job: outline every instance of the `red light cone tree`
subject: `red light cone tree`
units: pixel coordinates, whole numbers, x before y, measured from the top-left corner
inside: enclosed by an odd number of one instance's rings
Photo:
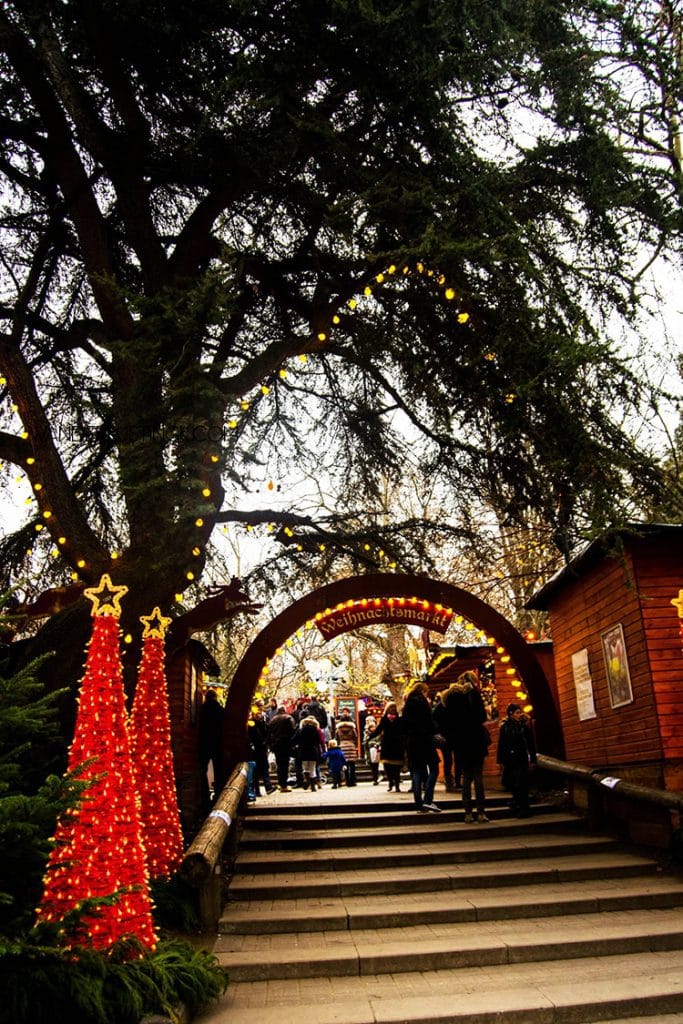
[[[142,653],[137,685],[129,727],[137,789],[139,798],[143,838],[149,877],[169,877],[178,867],[182,858],[183,844],[174,774],[166,675],[164,665],[164,636],[166,627],[171,620],[162,616],[157,606],[150,615],[141,617],[144,627]]]
[[[54,846],[48,862],[44,891],[38,916],[45,921],[60,921],[84,900],[104,898],[120,892],[115,901],[83,915],[75,931],[65,935],[66,945],[90,945],[103,950],[124,936],[134,936],[151,949],[156,945],[128,732],[119,648],[120,601],[128,588],[112,586],[110,578],[104,574],[98,587],[84,591],[93,604],[93,627],[81,688],[74,738],[69,752],[68,767],[70,771],[86,764],[79,776],[93,781],[80,806],[58,823]]]

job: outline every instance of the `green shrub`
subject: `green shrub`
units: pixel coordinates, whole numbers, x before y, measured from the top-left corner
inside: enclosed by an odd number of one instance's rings
[[[155,925],[163,931],[181,932],[187,934],[200,932],[197,890],[188,885],[180,876],[175,875],[168,879],[153,879],[150,884],[150,892],[153,904],[153,914]]]
[[[0,1024],[17,1024],[24,1021],[36,1024],[138,1024],[143,1016],[154,1013],[172,1015],[182,1004],[193,1014],[224,992],[227,985],[227,974],[212,954],[177,940],[161,942],[154,953],[149,953],[132,940],[114,945],[106,954],[86,949],[67,951],[47,946],[33,946],[27,941],[9,944],[0,949]]]

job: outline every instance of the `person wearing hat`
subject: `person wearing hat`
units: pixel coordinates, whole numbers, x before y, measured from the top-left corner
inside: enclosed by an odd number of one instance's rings
[[[380,740],[371,737],[377,726],[376,718],[372,715],[368,715],[365,720],[363,736],[363,748],[366,762],[370,768],[372,781],[375,786],[379,785]]]

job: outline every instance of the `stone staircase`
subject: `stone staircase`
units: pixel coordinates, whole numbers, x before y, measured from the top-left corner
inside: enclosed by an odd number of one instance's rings
[[[366,784],[334,792],[279,794],[250,807],[214,951],[229,971],[230,985],[223,999],[198,1019],[204,1024],[422,1024],[517,1022],[521,1024],[592,1024],[601,1020],[683,1024],[683,881],[679,875],[661,870],[655,858],[622,847],[610,837],[589,834],[579,816],[549,807],[537,807],[529,819],[510,819],[502,793],[486,804],[491,822],[466,824],[459,796],[437,797],[442,814],[417,814],[409,794],[390,794]]]

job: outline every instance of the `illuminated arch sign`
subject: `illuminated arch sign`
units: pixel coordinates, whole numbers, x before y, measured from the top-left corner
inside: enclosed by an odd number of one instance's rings
[[[228,757],[227,772],[247,755],[247,724],[254,695],[263,678],[265,668],[291,636],[305,626],[320,628],[320,623],[329,622],[331,633],[322,633],[327,639],[339,625],[340,632],[352,630],[360,625],[383,622],[412,623],[443,633],[454,612],[481,630],[509,655],[511,668],[505,671],[517,672],[535,710],[538,749],[560,758],[565,757],[561,726],[554,696],[540,664],[530,646],[515,627],[497,611],[474,595],[448,582],[411,574],[377,573],[349,577],[329,583],[301,597],[271,620],[252,641],[236,669],[229,688],[224,719],[224,746]],[[352,623],[349,613],[359,608],[374,609],[374,618]],[[404,607],[420,617],[412,620],[387,611]],[[429,623],[425,617],[431,611],[433,618]]]
[[[438,632],[445,633],[453,617],[453,610],[426,600],[421,600],[416,597],[378,597],[373,599],[350,600],[315,616],[315,623],[323,638],[328,640],[341,634],[355,629],[380,623],[414,625]]]

